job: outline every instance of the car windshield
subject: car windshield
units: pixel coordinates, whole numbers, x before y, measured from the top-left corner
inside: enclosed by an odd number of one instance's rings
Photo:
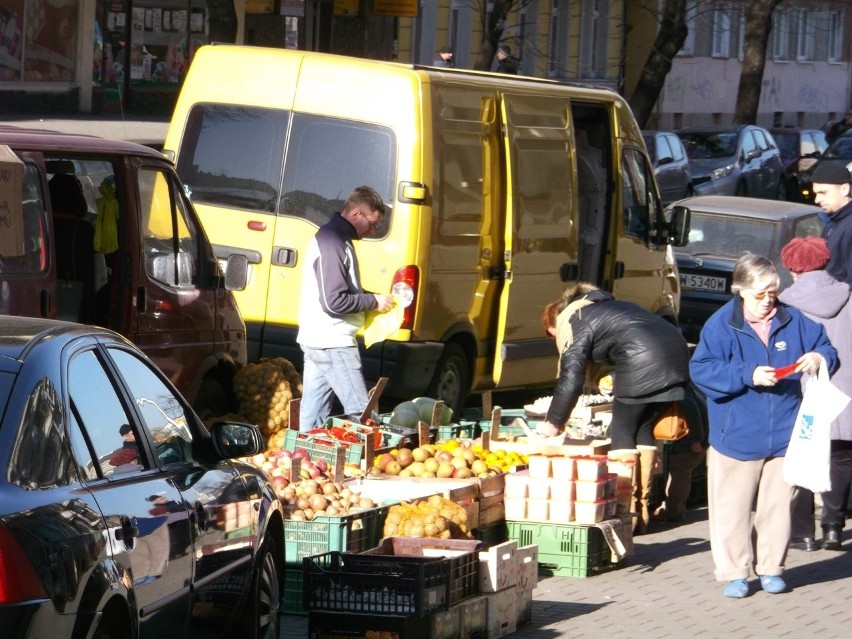
[[[737,146],[737,131],[731,132],[684,132],[678,134],[683,142],[689,159],[700,159],[721,158],[733,156],[736,152]]]
[[[776,223],[749,218],[698,212],[693,210],[691,214],[689,240],[686,246],[678,250],[694,255],[717,255],[738,256],[747,251],[764,256],[769,256]]]
[[[852,136],[844,136],[839,138],[829,146],[824,154],[824,158],[835,159],[852,160]]]
[[[781,156],[785,158],[799,157],[799,138],[798,134],[792,132],[788,133],[780,132],[775,132],[773,136],[779,148]]]

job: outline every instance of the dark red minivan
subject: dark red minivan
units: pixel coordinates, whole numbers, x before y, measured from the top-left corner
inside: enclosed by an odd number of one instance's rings
[[[0,125],[0,141],[22,161],[22,245],[10,255],[0,255],[0,314],[54,318],[104,326],[130,338],[160,367],[201,416],[221,415],[229,411],[233,372],[246,362],[245,326],[230,291],[245,285],[245,269],[228,270],[228,284],[171,162],[154,149],[133,143]]]

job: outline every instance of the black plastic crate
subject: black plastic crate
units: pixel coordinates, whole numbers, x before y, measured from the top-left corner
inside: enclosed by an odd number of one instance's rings
[[[419,618],[406,616],[377,616],[373,614],[360,614],[311,611],[308,617],[309,626],[308,639],[373,639],[377,637],[392,637],[400,639],[429,639],[430,633],[430,624]]]
[[[303,558],[304,607],[311,611],[348,612],[421,617],[438,610],[446,610],[450,604],[450,564],[442,558],[375,555],[334,552]]]

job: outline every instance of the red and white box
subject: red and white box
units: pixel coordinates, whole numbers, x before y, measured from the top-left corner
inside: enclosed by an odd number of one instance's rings
[[[550,514],[549,511],[551,500],[545,499],[527,499],[527,520],[545,522],[549,521]]]
[[[503,493],[505,498],[526,498],[528,495],[529,476],[527,471],[514,472],[506,473],[504,480],[504,489]]]
[[[525,591],[532,590],[536,587],[538,580],[538,545],[534,544],[520,547],[517,550],[518,575],[516,585],[519,591]]]
[[[528,455],[528,473],[530,478],[547,478],[551,477],[551,457],[544,455]]]
[[[502,590],[513,586],[517,583],[518,571],[517,552],[518,548],[516,540],[510,540],[493,546],[487,550],[479,552],[480,592],[488,593]]]
[[[604,499],[607,485],[606,479],[593,481],[580,480],[574,481],[574,489],[575,501],[580,502],[595,502],[599,500]]]
[[[593,524],[604,520],[604,516],[606,507],[606,502],[603,500],[595,502],[582,502],[578,501],[574,503],[574,512],[576,524]]]
[[[551,476],[557,479],[572,480],[576,479],[575,458],[572,456],[555,456],[551,458]]]
[[[575,458],[576,474],[576,479],[586,481],[596,481],[605,479],[608,471],[608,461],[606,455],[588,455],[586,456],[579,456]]]
[[[528,480],[528,497],[531,499],[542,499],[546,500],[551,498],[551,488],[552,478],[530,477]]]
[[[527,497],[504,497],[504,506],[505,518],[511,520],[523,520],[527,519]]]
[[[574,520],[574,502],[561,499],[557,499],[549,501],[549,521],[553,523],[565,524],[570,523]]]
[[[517,628],[518,608],[518,589],[513,586],[488,595],[487,612],[487,639],[498,639],[515,632]]]

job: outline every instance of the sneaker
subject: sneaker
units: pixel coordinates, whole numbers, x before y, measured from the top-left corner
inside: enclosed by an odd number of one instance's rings
[[[732,598],[743,598],[747,596],[749,589],[747,581],[744,579],[739,579],[735,580],[732,580],[724,590],[724,596]]]
[[[760,583],[763,590],[768,593],[775,594],[784,592],[786,589],[786,584],[782,578],[778,576],[760,576]]]

